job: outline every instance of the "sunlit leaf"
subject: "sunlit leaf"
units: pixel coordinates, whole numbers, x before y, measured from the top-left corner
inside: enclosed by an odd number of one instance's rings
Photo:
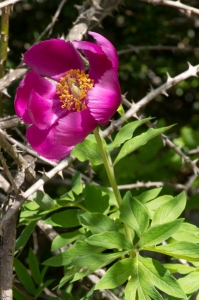
[[[172,221],[176,219],[180,216],[184,209],[186,204],[186,197],[185,192],[183,192],[177,196],[169,201],[168,201],[162,205],[160,205],[158,209],[156,211],[153,217],[152,224],[153,225],[171,222]]]
[[[148,141],[164,132],[174,126],[167,126],[169,127],[165,127],[156,129],[151,128],[147,131],[138,136],[135,137],[126,142],[122,147],[119,153],[114,162],[114,165],[120,160],[140,147],[146,144]]]
[[[104,232],[97,234],[91,236],[85,240],[88,243],[92,245],[99,246],[109,249],[115,249],[113,248],[120,249],[132,249],[133,247],[132,243],[130,242],[124,234],[116,231],[108,231]]]
[[[132,267],[134,263],[134,259],[130,258],[126,258],[128,259],[124,259],[116,263],[111,267],[108,270],[99,282],[96,284],[95,289],[112,289],[124,283],[132,273]]]
[[[142,203],[132,197],[130,192],[127,192],[125,195],[120,207],[120,219],[130,228],[136,231],[137,234],[140,235],[146,230],[149,224],[149,217],[147,212],[145,208],[142,204]]]
[[[140,247],[147,247],[151,246],[156,245],[167,239],[175,232],[179,229],[183,221],[183,219],[179,219],[168,223],[166,223],[159,225],[155,225],[151,227],[145,232],[143,234],[141,237],[139,244]]]

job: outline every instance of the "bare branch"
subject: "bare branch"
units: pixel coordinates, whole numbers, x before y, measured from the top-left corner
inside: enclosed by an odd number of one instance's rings
[[[138,102],[132,104],[130,109],[125,113],[125,117],[124,118],[122,117],[117,120],[111,124],[108,128],[101,133],[101,137],[106,137],[110,135],[116,128],[118,128],[125,123],[127,118],[127,120],[136,114],[141,108],[145,106],[149,103],[156,97],[160,94],[162,94],[167,95],[166,91],[181,81],[186,79],[192,76],[196,76],[199,71],[199,64],[195,66],[193,66],[188,63],[188,70],[184,72],[173,78],[172,79],[168,73],[168,77],[166,83],[155,89],[152,88],[150,92],[143,98]]]
[[[2,91],[12,83],[20,79],[27,73],[28,69],[24,67],[22,68],[18,68],[14,70],[9,70],[11,71],[7,74],[1,79],[0,80],[0,91]]]
[[[40,35],[36,40],[34,44],[38,43],[47,32],[49,31],[49,36],[51,35],[54,25],[57,20],[60,13],[63,7],[67,0],[62,0],[58,7],[57,11],[56,11],[54,16],[53,17],[51,22]]]
[[[163,45],[139,46],[128,45],[129,48],[118,51],[118,55],[125,54],[125,53],[134,52],[138,53],[139,51],[143,51],[147,50],[152,51],[150,50],[161,51],[174,51],[172,52],[179,51],[186,51],[199,52],[199,48],[198,47],[196,48],[190,46],[186,46],[182,47],[181,45],[177,46],[169,46]]]
[[[10,191],[10,184],[0,173],[0,189],[2,189],[7,195]]]
[[[189,6],[184,4],[179,1],[163,0],[141,0],[141,1],[149,3],[156,5],[161,5],[173,7],[184,11],[188,13],[190,15],[192,13],[199,15],[199,9]]]
[[[185,189],[185,185],[176,183],[166,182],[139,182],[139,181],[137,182],[132,184],[120,185],[117,187],[121,190],[126,189],[124,190],[134,189],[138,189],[142,187],[151,188],[151,187],[155,187],[170,186],[175,188],[176,189],[183,190]]]
[[[13,158],[15,162],[18,166],[20,169],[25,170],[27,182],[31,182],[34,173],[30,164],[23,158],[21,154],[17,152],[16,147],[12,145],[8,142],[4,136],[4,131],[0,129],[0,146]]]
[[[16,3],[17,2],[18,2],[22,0],[8,0],[6,1],[2,1],[4,2],[0,3],[0,9],[9,5],[12,5]]]
[[[75,158],[71,157],[68,157],[60,162],[57,166],[45,174],[27,190],[24,192],[22,192],[22,197],[21,195],[20,201],[16,201],[11,207],[8,211],[3,217],[0,222],[0,231],[6,223],[18,210],[26,200],[27,199],[36,191],[47,182],[47,181],[65,168],[68,167],[73,160]]]
[[[103,296],[101,297],[111,300],[121,300],[121,298],[119,298],[109,290],[101,290],[97,291]],[[97,276],[93,274],[88,275],[87,277],[93,284],[97,284],[99,282],[100,278]]]
[[[75,6],[78,8],[79,14],[79,15],[77,19],[74,23],[74,25],[69,32],[66,38],[66,40],[70,41],[75,40],[82,40],[84,34],[90,29],[90,30],[101,23],[101,22],[107,15],[111,15],[112,11],[116,9],[119,4],[123,3],[123,0],[100,0],[96,1],[85,1],[82,6]]]
[[[165,144],[175,151],[182,159],[182,161],[188,164],[192,169],[194,173],[195,174],[199,174],[199,168],[197,166],[197,161],[199,160],[192,161],[189,156],[185,155],[180,148],[175,145],[166,135],[163,134],[161,135],[163,139],[165,142]]]
[[[20,126],[24,125],[24,123],[18,116],[14,115],[15,116],[11,116],[0,119],[0,128],[2,129],[6,129]]]
[[[14,180],[9,170],[5,160],[0,150],[0,159],[5,172],[13,188],[16,196],[20,195],[19,194],[19,191],[17,186],[16,185]]]

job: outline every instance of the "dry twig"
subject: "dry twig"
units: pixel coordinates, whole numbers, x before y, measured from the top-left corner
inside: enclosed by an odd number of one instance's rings
[[[184,11],[189,15],[192,13],[199,15],[199,9],[189,6],[184,4],[179,1],[163,0],[142,0],[140,1],[150,3],[156,5],[161,5],[173,7]]]
[[[16,3],[17,2],[22,1],[20,0],[5,0],[7,1],[2,1],[4,2],[0,3],[0,9],[9,5],[12,5]]]

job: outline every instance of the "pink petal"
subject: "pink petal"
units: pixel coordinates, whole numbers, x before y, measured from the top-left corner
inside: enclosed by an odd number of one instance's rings
[[[34,71],[31,71],[27,73],[27,74],[21,82],[18,88],[17,89],[15,99],[15,109],[18,116],[23,119],[23,121],[29,124],[33,123],[28,113],[28,105],[32,90],[34,90],[41,96],[45,98],[50,99],[55,95],[56,91],[56,85],[53,83],[45,79],[40,76]]]
[[[40,155],[50,160],[55,161],[59,161],[60,159],[65,157],[69,155],[73,148],[74,147],[70,147],[63,145],[56,140],[54,139],[56,127],[54,126],[49,129],[45,130],[41,130],[34,125],[32,125],[27,129],[26,134],[28,141],[33,149]]]
[[[87,104],[91,114],[94,118],[96,120],[102,125],[106,125],[107,123],[115,113],[121,102],[121,97],[120,88],[117,76],[114,70],[108,70],[103,76],[100,80],[88,93],[87,100],[88,98],[88,104]]]
[[[100,45],[102,49],[112,63],[114,69],[117,71],[118,67],[118,55],[116,50],[114,46],[106,38],[99,34],[94,32],[89,31],[88,33],[97,41],[98,45]]]
[[[73,46],[73,45],[60,39],[51,39],[39,43],[30,48],[24,55],[24,62],[30,67],[40,74],[49,77],[59,80],[59,76],[55,76],[61,74],[62,74],[71,69],[84,69],[83,61],[77,51]]]
[[[87,109],[79,112],[74,112],[70,113],[66,116],[60,119],[56,128],[55,138],[61,143],[68,146],[76,145],[84,140],[88,134],[90,134],[97,125],[97,123],[90,114],[89,110]]]
[[[82,51],[86,56],[89,62],[90,67],[89,71],[89,75],[96,83],[100,79],[107,70],[112,69],[112,64],[105,53],[102,51],[101,47],[92,43],[83,41],[73,41],[74,46],[77,48],[82,50]]]
[[[57,122],[58,118],[59,118],[67,113],[66,109],[62,109],[61,107],[61,103],[56,95],[53,97],[55,98],[50,100],[40,96],[40,95],[33,90],[31,94],[30,100],[29,103],[28,112],[30,116],[32,121],[39,129],[43,130],[48,128]]]

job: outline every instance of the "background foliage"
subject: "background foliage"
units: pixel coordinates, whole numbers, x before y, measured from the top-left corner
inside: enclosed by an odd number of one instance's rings
[[[41,191],[37,191],[33,198],[34,202],[26,202],[21,211],[19,224],[17,230],[16,258],[14,263],[18,282],[14,283],[14,298],[19,299],[49,299],[106,299],[107,295],[96,291],[92,294],[94,282],[88,277],[73,283],[59,284],[65,273],[64,264],[42,263],[52,261],[55,254],[62,253],[60,248],[72,243],[77,236],[83,239],[85,233],[79,229],[79,220],[76,209],[66,211],[63,207],[70,207],[70,201],[80,201],[82,196],[82,182],[77,171],[106,188],[109,184],[103,165],[92,165],[86,161],[81,162],[76,160],[71,167],[64,174],[64,181],[59,176],[55,176],[44,185],[45,194]],[[118,51],[120,61],[119,76],[122,93],[128,101],[137,103],[151,91],[151,86],[155,89],[165,83],[167,79],[167,71],[172,78],[188,70],[187,61],[194,65],[198,65],[199,55],[199,47],[198,43],[199,13],[195,14],[188,11],[161,5],[153,5],[147,1],[136,1],[126,0],[91,29],[107,37],[114,45]],[[117,163],[115,169],[117,182],[123,196],[129,188],[134,197],[151,188],[162,187],[159,196],[169,195],[174,197],[181,192],[185,191],[187,198],[186,206],[181,216],[194,225],[199,226],[199,201],[198,197],[199,181],[197,164],[189,163],[198,160],[199,126],[199,81],[197,76],[189,76],[186,80],[182,80],[167,91],[168,97],[161,93],[145,106],[136,112],[138,117],[154,117],[151,122],[158,127],[168,126],[176,124],[166,133],[173,145],[165,145],[164,139],[157,137],[127,156]],[[22,1],[15,3],[10,16],[9,45],[7,64],[7,70],[16,69],[20,63],[22,55],[35,41],[52,20],[60,1],[38,0]],[[68,0],[63,6],[50,34],[44,34],[42,40],[52,37],[66,37],[78,15],[77,5],[87,7],[95,4],[99,1],[74,1]],[[96,188],[88,188],[84,190],[85,204],[92,211],[96,211],[97,199],[101,199],[102,207],[98,208],[98,212],[103,213],[107,210],[106,194]],[[4,117],[15,115],[13,106],[14,96],[20,80],[16,80],[7,89],[10,97],[4,95]],[[19,129],[10,128],[6,131],[18,141],[23,142],[24,126],[21,126],[19,135]],[[41,172],[49,170],[53,167],[39,160],[36,164],[36,170],[37,178],[41,177]],[[3,153],[12,174],[16,174],[16,165],[12,165],[13,159],[4,151]],[[170,259],[163,253],[153,253],[152,257],[164,263],[170,263]],[[184,274],[182,268],[188,267],[193,268],[198,266],[176,261],[176,267],[180,274]],[[124,298],[124,290],[121,286],[112,290],[119,300]],[[187,0],[182,3],[199,9],[199,3],[195,0]],[[56,237],[51,244],[49,236],[52,226],[60,236]],[[198,286],[195,290],[188,286],[186,293],[196,299]],[[135,136],[147,131],[147,125],[145,124],[136,129]],[[197,272],[185,281],[181,280],[183,286],[186,282],[198,281]],[[47,219],[46,224],[51,225],[47,230],[37,223],[42,219]],[[52,218],[52,212],[58,208],[58,222]],[[1,192],[1,201],[4,202],[6,193],[2,187]],[[8,180],[3,167],[0,173]],[[126,112],[129,108],[124,100],[123,105]],[[118,151],[114,150],[113,157],[117,157]],[[120,117],[118,113],[114,117],[115,121]],[[173,273],[171,265],[167,268]],[[171,295],[169,299],[174,299],[175,295]],[[113,132],[112,139],[117,134]],[[75,228],[75,233],[69,228]],[[90,38],[85,34],[84,39]],[[156,209],[159,204],[154,204]]]

